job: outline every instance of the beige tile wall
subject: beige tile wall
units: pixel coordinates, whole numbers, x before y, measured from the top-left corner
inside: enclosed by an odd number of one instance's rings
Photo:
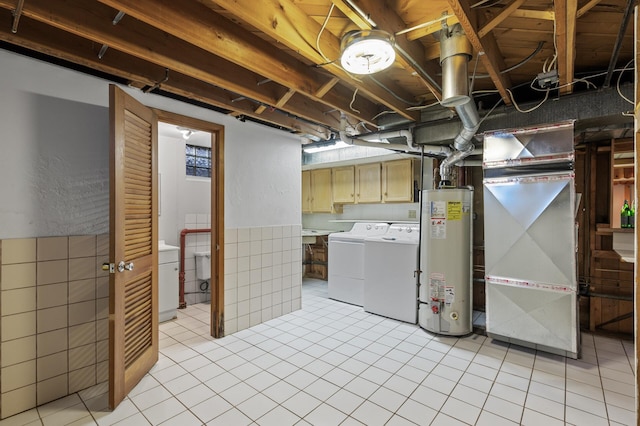
[[[301,225],[292,225],[249,228],[230,228],[225,230],[225,334],[231,334],[301,308],[302,260],[302,250]]]
[[[108,260],[108,235],[53,237],[0,240],[0,418],[4,418],[104,381],[108,380],[108,274],[101,270],[102,263]]]

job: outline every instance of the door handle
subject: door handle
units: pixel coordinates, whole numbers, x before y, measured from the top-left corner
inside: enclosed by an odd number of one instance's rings
[[[134,267],[134,263],[132,262],[128,262],[120,261],[117,266],[118,270],[118,272],[124,272],[125,270],[129,271],[133,271]]]

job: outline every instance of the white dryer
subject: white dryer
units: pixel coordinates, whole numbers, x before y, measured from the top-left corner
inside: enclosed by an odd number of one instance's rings
[[[350,231],[330,234],[328,239],[329,243],[328,262],[329,273],[328,278],[328,296],[332,299],[356,305],[362,306],[364,301],[364,244],[365,238],[386,233],[389,227],[389,223],[378,223],[362,222],[355,223]]]
[[[418,297],[415,273],[417,266],[418,246],[420,238],[420,228],[418,224],[391,224],[387,233],[383,235],[365,238],[365,271],[364,306],[365,311],[390,318],[415,324],[417,324]]]

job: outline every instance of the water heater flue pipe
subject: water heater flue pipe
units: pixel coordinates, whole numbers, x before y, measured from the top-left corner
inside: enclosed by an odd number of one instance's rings
[[[207,228],[191,229],[186,228],[181,230],[180,235],[180,254],[179,277],[179,304],[178,308],[182,309],[186,308],[184,285],[185,287],[185,249],[186,235],[196,233],[211,233],[211,228]]]
[[[443,160],[440,166],[440,177],[441,181],[449,181],[452,167],[458,162],[472,154],[475,148],[471,141],[477,132],[480,125],[480,121],[477,109],[473,101],[471,100],[466,103],[455,107],[456,110],[462,122],[463,127],[454,141],[454,145],[456,151]]]
[[[441,104],[446,107],[454,107],[462,123],[463,127],[454,140],[454,151],[440,164],[440,185],[450,185],[450,176],[453,165],[470,155],[475,150],[472,140],[478,130],[480,123],[479,115],[474,102],[469,94],[467,65],[472,53],[472,47],[459,23],[450,28],[446,28],[441,31],[441,57],[440,62],[443,69],[443,97]]]

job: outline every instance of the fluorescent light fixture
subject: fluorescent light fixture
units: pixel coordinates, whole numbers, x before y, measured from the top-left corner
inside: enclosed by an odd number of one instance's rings
[[[334,144],[317,146],[318,145],[314,146],[303,147],[304,152],[309,153],[314,153],[331,150],[349,147],[353,146],[346,143],[342,141],[338,141]]]
[[[371,74],[379,72],[391,66],[395,60],[395,51],[393,45],[393,39],[391,35],[384,31],[378,30],[358,30],[346,33],[341,40],[341,65],[347,71],[354,74]]]

